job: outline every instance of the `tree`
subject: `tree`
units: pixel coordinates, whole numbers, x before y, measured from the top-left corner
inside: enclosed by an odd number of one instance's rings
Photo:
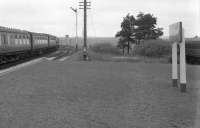
[[[135,39],[133,37],[133,32],[135,28],[136,22],[135,17],[129,14],[125,17],[124,16],[123,22],[121,24],[121,31],[117,32],[116,37],[120,37],[119,38],[118,46],[121,48],[123,48],[123,55],[124,53],[124,48],[127,47],[128,53],[129,54],[130,49],[130,45],[131,43],[135,43]]]
[[[119,40],[118,45],[121,49],[122,47],[124,52],[124,48],[126,47],[128,48],[128,52],[129,54],[130,44],[131,43],[140,43],[140,41],[145,39],[147,40],[152,39],[156,39],[163,35],[163,29],[161,28],[156,28],[157,22],[157,18],[153,16],[154,15],[147,13],[149,14],[145,14],[141,12],[137,15],[137,16],[136,20],[134,16],[129,14],[125,17],[124,18],[121,24],[121,31],[117,32],[116,37],[119,37]]]
[[[154,15],[147,13],[149,14],[145,14],[140,12],[137,16],[137,18],[136,23],[137,27],[135,35],[135,38],[140,41],[140,40],[145,39],[149,40],[150,39],[156,39],[163,35],[162,28],[156,28],[157,22],[157,18],[153,16]]]
[[[123,49],[123,56],[125,53],[125,49],[124,51],[125,45],[125,40],[121,37],[120,36],[117,47],[121,49]]]

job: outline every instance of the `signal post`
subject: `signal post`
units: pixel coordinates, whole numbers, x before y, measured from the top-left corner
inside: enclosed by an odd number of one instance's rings
[[[182,92],[186,92],[187,83],[186,78],[186,65],[185,42],[184,33],[183,29],[182,22],[180,22],[170,25],[169,30],[169,35],[170,41],[174,42],[172,44],[172,83],[174,87],[176,87],[180,86],[181,93]],[[178,44],[179,46],[180,56],[178,56]],[[180,63],[179,68],[178,65],[178,57],[180,61]],[[180,69],[179,72],[179,76],[178,73],[178,69]],[[179,77],[177,77],[180,76],[180,80]]]

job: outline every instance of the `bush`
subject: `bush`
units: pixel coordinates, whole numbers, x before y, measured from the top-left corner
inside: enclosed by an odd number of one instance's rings
[[[150,41],[145,41],[140,44],[141,45],[136,45],[134,48],[134,54],[140,56],[155,57],[167,57],[171,56],[171,43],[169,41],[161,40],[148,40]]]
[[[108,54],[121,55],[121,53],[120,49],[119,49],[115,46],[109,43],[98,43],[100,44],[96,44],[92,46],[91,47],[92,51],[96,52],[97,53],[103,53]]]

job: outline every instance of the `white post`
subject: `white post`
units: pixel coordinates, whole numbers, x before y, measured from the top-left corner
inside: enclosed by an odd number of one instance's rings
[[[187,83],[186,78],[186,60],[185,49],[185,45],[184,30],[182,33],[182,42],[180,44],[180,84],[181,92],[186,92],[186,84],[187,86],[186,81]]]
[[[174,87],[178,87],[178,71],[177,56],[177,42],[174,42],[172,45],[172,79],[173,85]]]

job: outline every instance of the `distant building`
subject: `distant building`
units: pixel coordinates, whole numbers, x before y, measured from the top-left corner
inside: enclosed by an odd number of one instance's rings
[[[69,38],[69,35],[66,35],[65,38]]]

